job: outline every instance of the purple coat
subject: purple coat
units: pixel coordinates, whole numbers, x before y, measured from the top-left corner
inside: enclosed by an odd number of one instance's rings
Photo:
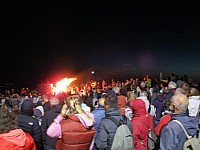
[[[164,99],[163,96],[159,96],[159,97],[155,99],[153,104],[156,109],[156,117],[154,119],[159,121],[162,116],[162,111],[163,113],[164,107],[163,103]]]

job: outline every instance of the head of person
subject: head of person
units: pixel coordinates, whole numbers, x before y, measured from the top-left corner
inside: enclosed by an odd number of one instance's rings
[[[104,103],[104,107],[106,110],[110,108],[118,108],[118,100],[116,95],[112,94],[113,95],[108,95]]]
[[[60,101],[59,100],[57,97],[51,97],[49,103],[50,101],[51,106],[53,106],[58,105]]]
[[[190,87],[188,83],[184,83],[182,86],[182,87],[185,91],[189,90],[189,86]]]
[[[147,97],[148,95],[149,94],[145,91],[143,89],[140,93],[140,97]]]
[[[189,88],[187,95],[188,96],[199,96],[200,94],[198,89],[193,87],[194,88]]]
[[[175,94],[184,94],[185,95],[186,94],[185,90],[181,88],[177,88]]]
[[[136,93],[131,91],[127,93],[127,98],[128,102],[129,102],[134,99],[136,99]]]
[[[15,113],[8,107],[5,105],[1,105],[0,108],[0,134],[9,132],[10,131],[18,128],[17,126],[16,117]]]
[[[81,105],[82,103],[81,98],[79,96],[75,95],[76,96],[71,96],[67,97],[64,101],[64,105],[68,106],[66,108],[66,115],[78,114],[82,114],[83,115],[89,119],[91,119],[93,122],[93,120],[83,109]]]
[[[98,106],[100,107],[104,107],[105,98],[99,98],[98,101]]]
[[[186,112],[188,107],[189,103],[187,96],[186,96],[182,94],[176,94],[173,96],[172,97],[170,101],[170,105],[169,107],[172,112],[177,113]]]
[[[171,80],[168,84],[168,89],[172,89],[176,88],[176,83],[172,81]]]
[[[26,115],[31,116],[33,115],[33,111],[34,105],[32,100],[31,99],[27,99],[25,100],[24,100],[21,106],[21,113]]]

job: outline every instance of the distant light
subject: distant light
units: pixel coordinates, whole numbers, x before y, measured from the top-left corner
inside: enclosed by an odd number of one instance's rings
[[[91,71],[91,74],[94,74],[94,71]]]

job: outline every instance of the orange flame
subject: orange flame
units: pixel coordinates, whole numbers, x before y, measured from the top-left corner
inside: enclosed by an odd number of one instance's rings
[[[55,88],[52,83],[51,85],[50,83],[50,85],[52,89],[52,93],[54,94],[55,93],[56,94],[64,92],[69,92],[70,90],[68,87],[71,83],[77,79],[78,78],[67,78],[67,77],[57,82]]]

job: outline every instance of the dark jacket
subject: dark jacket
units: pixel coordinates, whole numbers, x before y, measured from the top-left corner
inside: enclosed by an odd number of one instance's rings
[[[49,137],[46,133],[46,132],[48,128],[51,124],[61,111],[62,106],[60,105],[56,105],[52,107],[49,111],[45,112],[45,114],[44,114],[41,126],[42,132],[42,139],[43,143],[52,147],[55,148],[56,142],[57,142],[57,138],[55,138]]]
[[[123,120],[123,117],[121,116],[118,108],[111,108],[107,110],[106,111],[106,117],[102,119],[99,125],[98,133],[97,133],[94,146],[95,146],[96,149],[102,150],[107,149],[105,150],[110,150],[112,145],[113,141],[117,128],[116,124],[111,120],[108,118],[111,117],[111,116],[118,120],[118,121]],[[131,122],[127,119],[127,124],[132,134],[132,126]]]
[[[166,99],[168,101],[170,101],[171,98],[174,94],[176,90],[176,88],[171,88],[173,89],[169,89],[169,93],[167,94]]]
[[[183,145],[186,140],[186,136],[183,130],[179,124],[173,121],[171,121],[162,129],[160,139],[160,149],[163,150],[172,150],[176,149],[177,150],[181,150],[183,149]],[[188,116],[186,113],[181,113],[179,114],[172,114],[172,118],[176,120],[180,121],[185,128],[188,134],[192,136],[193,136],[196,134],[198,127],[198,122],[197,118],[193,116],[193,117]]]
[[[23,101],[21,108],[21,112],[17,115],[17,122],[19,127],[25,132],[29,133],[33,138],[36,144],[36,145],[38,148],[38,150],[40,146],[41,148],[41,128],[40,128],[38,120],[36,118],[32,117],[33,113],[33,102],[29,99],[25,100],[24,99],[24,103]]]
[[[164,111],[164,107],[163,103],[164,99],[162,96],[159,96],[159,97],[155,99],[153,104],[156,109],[156,115],[154,119],[158,121],[159,121],[162,116],[162,112]]]

